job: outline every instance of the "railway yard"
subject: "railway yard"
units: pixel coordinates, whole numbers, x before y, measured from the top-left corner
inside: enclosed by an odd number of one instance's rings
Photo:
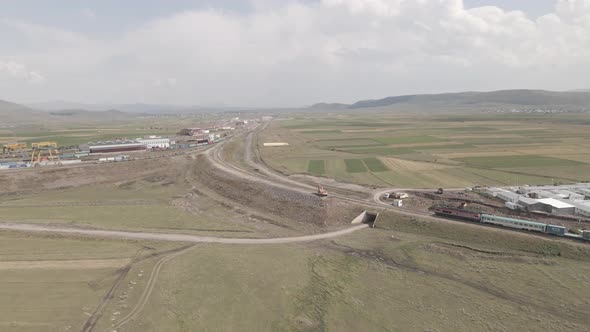
[[[359,135],[349,148],[327,136],[323,141],[297,140],[314,130],[328,136],[329,126],[303,129],[305,120],[250,121],[214,143],[171,150],[130,152],[131,157],[117,162],[101,162],[97,159],[120,154],[104,154],[77,164],[1,170],[0,180],[0,331],[160,331],[164,330],[275,331],[388,331],[409,330],[432,331],[587,331],[590,326],[590,243],[582,239],[590,224],[586,218],[511,209],[504,202],[483,192],[487,185],[500,185],[515,174],[533,184],[545,184],[549,176],[546,169],[529,171],[467,167],[460,172],[475,172],[478,180],[462,181],[457,161],[439,165],[426,159],[412,144],[435,144],[432,138],[391,138],[385,144],[403,144],[410,159],[374,156]],[[488,215],[563,227],[570,237],[483,222]],[[476,221],[439,212],[438,206],[478,215]],[[429,188],[425,177],[416,177],[421,167],[429,176],[446,175]],[[446,160],[471,157],[464,152],[446,151]],[[315,147],[305,156],[296,153],[303,141]],[[582,175],[569,176],[559,171],[560,180],[582,181]],[[351,127],[355,135],[373,130]],[[402,179],[397,173],[406,169],[413,173]],[[582,162],[564,167],[584,168]],[[44,297],[33,296],[45,288]],[[373,218],[356,217],[368,212]],[[490,183],[479,183],[487,177]]]

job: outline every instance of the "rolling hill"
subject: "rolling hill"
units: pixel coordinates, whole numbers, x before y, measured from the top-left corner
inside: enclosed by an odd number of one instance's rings
[[[23,105],[2,100],[0,100],[0,123],[9,123],[25,121],[33,121],[37,118],[44,117],[44,115],[29,108]]]
[[[142,115],[138,113],[123,112],[118,110],[92,111],[88,111],[83,109],[65,109],[53,111],[41,111],[16,103],[0,100],[0,124],[24,124],[47,123],[81,122],[90,121],[123,120],[132,119]]]
[[[339,109],[358,109],[384,107],[389,107],[398,105],[403,106],[428,106],[463,107],[467,106],[482,107],[507,106],[520,107],[549,107],[583,109],[590,109],[590,92],[585,91],[565,92],[557,92],[541,90],[500,90],[502,91],[484,92],[468,92],[436,94],[408,95],[388,97],[382,99],[370,100],[364,100],[345,106],[342,104],[328,104],[322,103],[313,105],[312,108]],[[337,105],[337,108],[333,108],[332,105]]]

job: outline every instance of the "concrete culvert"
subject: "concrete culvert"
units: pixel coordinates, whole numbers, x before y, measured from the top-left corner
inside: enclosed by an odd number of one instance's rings
[[[373,212],[369,212],[365,210],[350,223],[353,224],[359,224],[361,223],[370,225],[370,227],[375,227],[375,223],[379,214]]]

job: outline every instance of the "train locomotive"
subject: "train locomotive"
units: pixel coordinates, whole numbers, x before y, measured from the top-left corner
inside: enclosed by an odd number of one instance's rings
[[[511,228],[537,232],[559,236],[564,236],[582,239],[590,242],[590,231],[583,231],[582,236],[576,236],[571,234],[567,234],[567,228],[560,226],[525,220],[503,217],[468,210],[461,207],[439,206],[434,206],[432,209],[436,215],[451,218],[496,225]]]

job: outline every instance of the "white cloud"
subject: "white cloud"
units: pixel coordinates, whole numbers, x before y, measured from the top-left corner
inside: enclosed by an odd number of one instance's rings
[[[21,34],[25,46],[12,52],[13,57],[52,76],[52,88],[37,91],[37,98],[45,98],[209,104],[222,102],[233,105],[299,105],[323,100],[344,101],[406,93],[513,88],[571,89],[585,86],[590,69],[590,0],[556,0],[555,12],[536,19],[518,11],[506,11],[492,6],[465,9],[461,0],[324,0],[318,3],[292,3],[281,5],[259,5],[251,12],[239,14],[212,9],[184,12],[161,18],[123,32],[120,37],[104,41],[98,41],[78,33],[16,21],[0,22]],[[10,91],[22,99],[24,91]],[[4,48],[0,34],[0,55]]]
[[[12,79],[24,80],[25,81],[36,84],[38,83],[42,83],[46,80],[41,74],[35,71],[29,69],[23,64],[12,61],[4,61],[0,60],[0,78],[3,76]]]

